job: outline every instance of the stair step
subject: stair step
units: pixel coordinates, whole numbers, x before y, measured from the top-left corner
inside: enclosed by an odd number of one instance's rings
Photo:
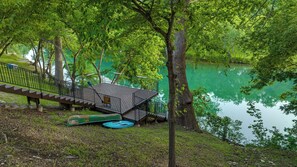
[[[8,89],[13,88],[13,86],[7,85],[5,85],[5,88]]]
[[[15,87],[13,87],[13,91],[14,90],[16,91],[21,90],[21,88]]]
[[[74,102],[74,98],[70,97],[69,100],[70,102]]]
[[[20,87],[8,84],[0,84],[0,90],[2,90],[5,92],[11,93],[18,94],[29,97],[34,98],[42,99],[42,98],[59,102],[69,104],[77,104],[83,106],[88,106],[88,107],[97,105],[92,101],[88,100],[79,98],[75,98],[69,95],[61,96],[56,94],[48,93],[42,93],[42,91],[40,90],[35,89],[27,88]]]
[[[29,93],[34,94],[37,92],[35,91],[29,90]]]
[[[29,92],[29,90],[24,88],[21,89],[21,90],[23,93],[28,92]]]

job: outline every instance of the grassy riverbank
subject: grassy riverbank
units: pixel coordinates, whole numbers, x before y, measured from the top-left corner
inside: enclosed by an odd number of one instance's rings
[[[167,166],[168,146],[168,127],[167,123],[153,124],[145,125],[119,130],[107,129],[100,126],[101,124],[72,127],[65,127],[64,122],[68,116],[76,114],[91,114],[98,113],[90,111],[80,111],[72,112],[46,108],[44,112],[40,113],[32,109],[12,109],[0,107],[0,166],[122,166]],[[247,148],[228,144],[206,133],[200,134],[182,129],[178,126],[176,134],[176,146],[177,162],[178,166],[284,166],[296,166],[297,162],[297,157],[295,152],[290,152],[265,148]]]

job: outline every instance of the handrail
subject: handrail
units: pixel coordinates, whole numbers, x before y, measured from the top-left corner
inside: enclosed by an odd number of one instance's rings
[[[142,103],[148,99],[143,98],[142,96],[143,92],[139,91],[137,91],[133,93],[132,98],[133,107],[135,110],[134,114],[134,118],[135,120],[139,120],[140,118],[140,114],[139,110],[143,110],[147,113],[145,114],[148,115],[159,117],[164,117],[166,120],[168,111],[166,104],[158,99],[152,99],[144,103]]]
[[[76,99],[83,100],[88,102],[92,102],[94,105],[98,106],[115,111],[122,114],[121,103],[121,98],[111,96],[100,93],[96,96],[94,90],[90,88],[77,85],[70,82],[65,81],[57,80],[51,77],[46,77],[48,78],[43,79],[39,73],[34,72],[30,70],[8,64],[2,63],[0,61],[0,82],[6,83],[31,89],[38,90],[42,93],[50,93],[57,94],[61,96],[66,96],[74,98],[74,104]],[[110,104],[105,104],[102,100],[106,96],[110,97]],[[100,100],[98,98],[98,96],[102,99]]]
[[[133,100],[132,98],[133,106],[133,107],[137,106],[142,103],[142,102],[146,100],[147,99],[142,96],[144,94],[142,93],[146,93],[142,90],[137,90],[139,91],[133,92],[132,96]]]
[[[0,61],[0,82],[8,83],[14,85],[24,87],[29,89],[34,89],[39,91],[42,93],[47,93],[45,92],[57,94],[61,96],[68,96],[77,98],[82,99],[82,94],[81,87],[79,86],[74,85],[70,82],[53,79],[49,77],[43,79],[39,73],[26,69],[9,64],[1,63]]]

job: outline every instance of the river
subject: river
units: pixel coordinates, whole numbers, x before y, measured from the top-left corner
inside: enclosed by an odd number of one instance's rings
[[[261,90],[253,91],[250,95],[246,95],[240,92],[242,86],[248,85],[250,79],[249,72],[251,67],[239,65],[233,65],[228,68],[222,65],[221,66],[209,64],[199,64],[187,63],[187,77],[190,89],[193,90],[201,87],[205,88],[212,101],[218,104],[220,110],[218,113],[219,116],[227,116],[234,120],[238,120],[242,121],[242,132],[249,142],[254,136],[251,129],[247,127],[253,123],[253,118],[246,112],[248,107],[247,102],[251,101],[255,102],[255,107],[261,111],[264,125],[265,128],[272,129],[272,125],[283,131],[284,127],[292,127],[293,123],[292,120],[296,117],[292,114],[286,115],[280,110],[280,106],[287,103],[279,100],[279,97],[282,92],[289,90],[292,84],[288,83],[277,83]],[[168,79],[165,77],[159,82],[159,89],[164,95],[166,100],[168,97]],[[166,70],[164,67],[161,71],[162,75],[166,77]]]

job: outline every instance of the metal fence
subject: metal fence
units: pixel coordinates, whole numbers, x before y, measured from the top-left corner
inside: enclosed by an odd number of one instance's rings
[[[96,98],[95,93],[92,89],[83,87],[75,84],[71,82],[57,80],[51,77],[42,78],[40,74],[36,72],[16,66],[17,65],[1,63],[0,61],[0,82],[6,83],[17,86],[26,88],[26,89],[38,91],[42,93],[47,93],[56,94],[62,96],[68,96],[73,98],[91,102],[97,103],[99,97]],[[120,111],[120,101],[115,107]],[[116,100],[112,100],[112,103],[116,103],[113,101],[119,101],[118,99]]]
[[[147,97],[147,91],[139,90],[135,92],[134,91],[132,98],[133,104],[136,110],[135,113],[135,120],[139,119],[143,113],[139,112],[141,111],[145,111],[146,113],[146,114],[162,116],[166,118],[167,118],[168,111],[167,104],[156,97],[146,102],[144,101],[148,100],[144,97]]]
[[[132,98],[133,106],[137,106],[145,101],[145,97],[144,99],[145,95],[145,92],[141,90],[139,90],[137,91],[132,94],[132,96],[133,100]]]

